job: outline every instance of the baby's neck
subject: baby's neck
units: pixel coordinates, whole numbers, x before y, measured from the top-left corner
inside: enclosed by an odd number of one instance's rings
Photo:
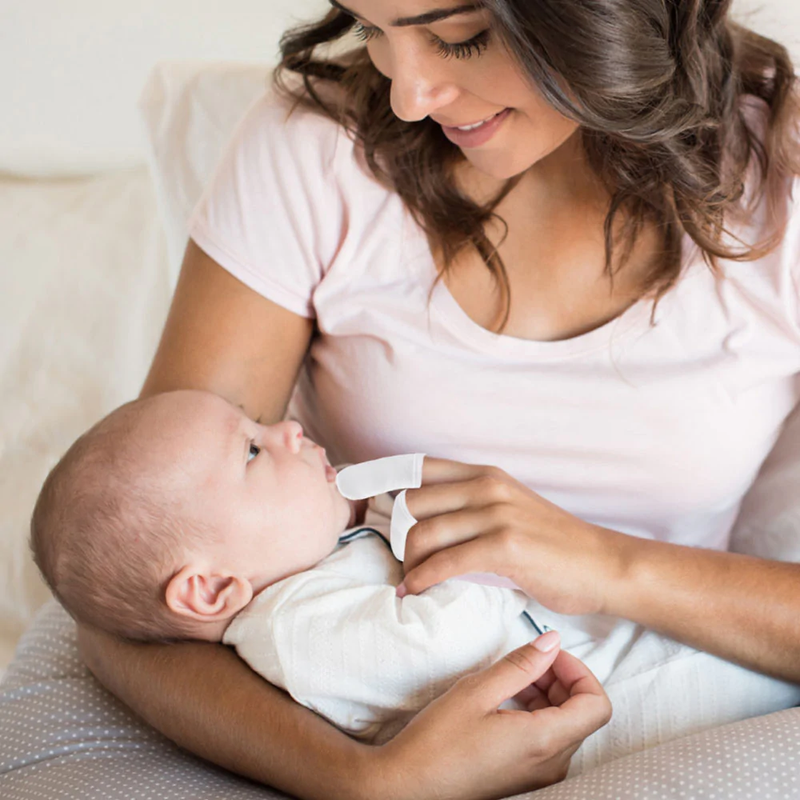
[[[218,642],[222,642],[225,631],[232,622],[236,615],[234,613],[230,618],[219,621],[202,623],[191,638],[199,641]]]
[[[368,500],[364,499],[365,500],[350,500],[351,515],[347,527],[351,528],[364,523],[366,512],[368,505]]]

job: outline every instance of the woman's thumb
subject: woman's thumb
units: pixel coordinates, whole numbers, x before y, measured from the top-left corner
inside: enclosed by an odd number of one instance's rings
[[[560,636],[557,631],[549,631],[536,639],[510,652],[492,666],[475,676],[476,680],[472,684],[485,702],[487,709],[495,709],[503,702],[513,697],[545,674],[555,660],[560,650]]]

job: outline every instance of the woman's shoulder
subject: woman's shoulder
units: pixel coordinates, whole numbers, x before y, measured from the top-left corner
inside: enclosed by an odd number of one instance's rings
[[[273,86],[269,86],[251,102],[237,126],[233,136],[233,145],[250,156],[267,157],[277,155],[298,157],[297,167],[312,169],[320,163],[332,163],[339,140],[339,127],[335,121],[301,104],[297,104]]]
[[[344,125],[314,105],[307,96],[295,96],[271,84],[253,101],[240,122],[234,135],[235,146],[244,150],[247,157],[258,163],[267,158],[272,165],[308,174],[321,174],[339,182],[366,181],[377,182],[366,167],[355,137]],[[327,101],[336,102],[329,89],[319,93]],[[299,89],[290,85],[291,89],[300,93]]]

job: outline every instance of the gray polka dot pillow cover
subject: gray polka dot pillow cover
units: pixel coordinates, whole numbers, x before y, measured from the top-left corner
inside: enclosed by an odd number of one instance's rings
[[[96,682],[78,657],[74,623],[54,600],[43,608],[20,642],[15,659],[0,684],[0,799],[5,800],[132,800],[266,800],[287,796],[224,772],[182,751],[139,720]],[[620,759],[535,793],[537,800],[630,800],[682,798],[698,800],[795,800],[800,797],[800,709],[790,709],[682,738]]]

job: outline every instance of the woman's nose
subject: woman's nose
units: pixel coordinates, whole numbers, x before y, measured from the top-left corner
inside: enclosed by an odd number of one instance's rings
[[[391,82],[390,100],[392,109],[396,116],[405,121],[419,121],[434,113],[440,108],[451,105],[458,95],[458,88],[449,78],[447,72],[439,64],[432,65],[429,59],[411,55],[407,55],[395,60]]]

